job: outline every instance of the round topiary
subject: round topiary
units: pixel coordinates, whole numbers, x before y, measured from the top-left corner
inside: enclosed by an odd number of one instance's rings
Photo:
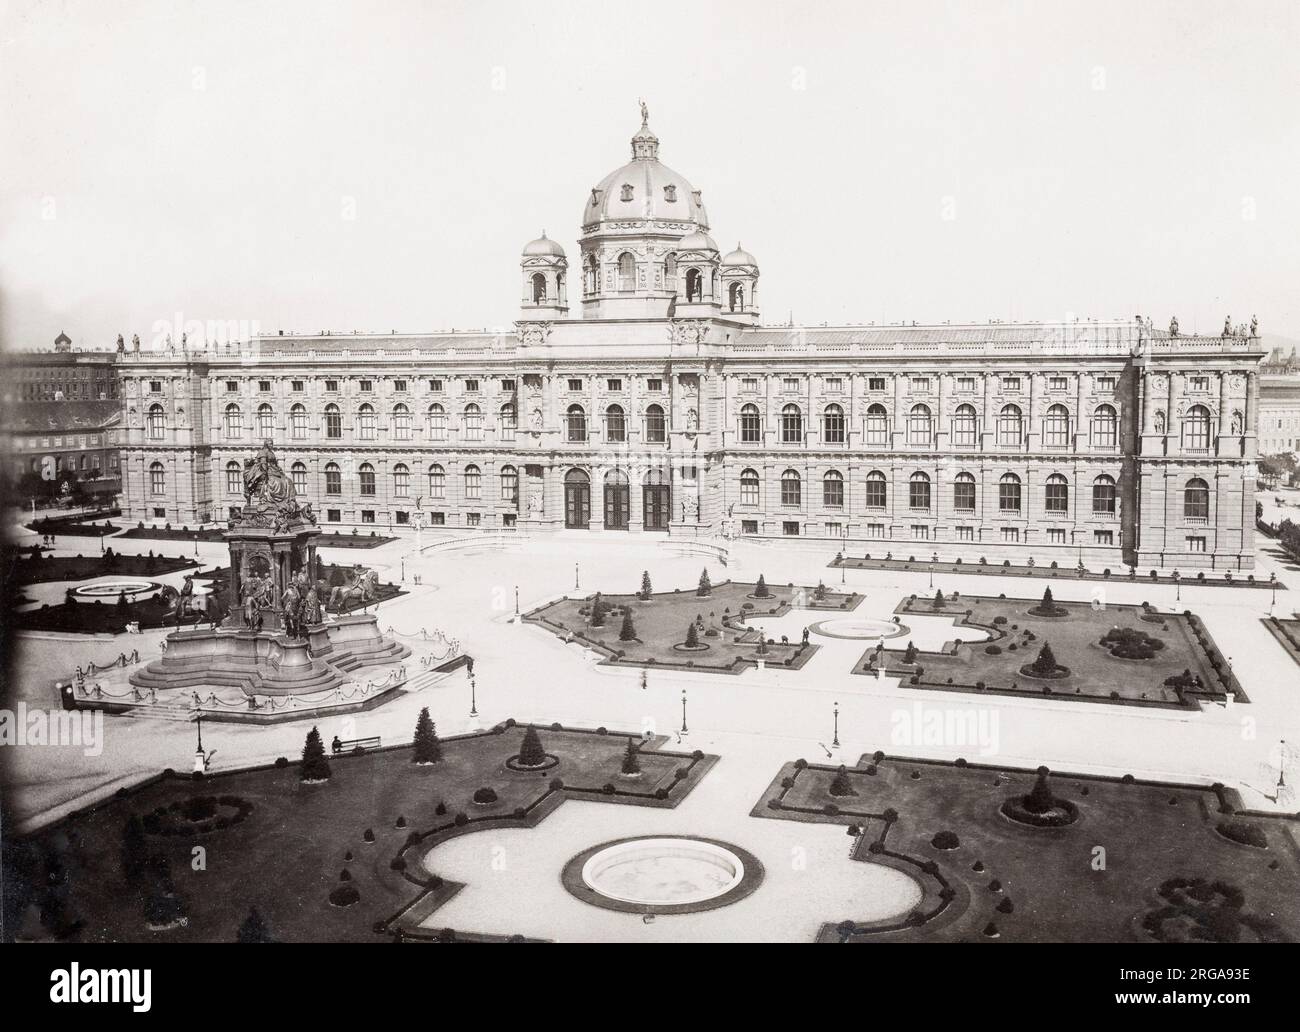
[[[481,787],[474,792],[473,797],[474,802],[481,805],[488,805],[498,801],[498,796],[494,789],[487,787]]]
[[[931,844],[934,848],[944,850],[950,850],[958,848],[960,844],[958,836],[953,832],[949,830],[944,830],[937,833],[931,840]]]

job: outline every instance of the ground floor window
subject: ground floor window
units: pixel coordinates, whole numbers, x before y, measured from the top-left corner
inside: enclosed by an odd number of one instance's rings
[[[958,526],[956,529],[956,539],[959,541],[974,541],[975,537],[974,532],[974,527],[970,526]]]
[[[1191,536],[1186,539],[1187,551],[1194,553],[1206,553],[1206,538],[1203,536]]]
[[[332,523],[337,523],[341,522],[341,509],[326,509],[326,521]]]
[[[1053,544],[1066,544],[1066,531],[1063,529],[1053,528],[1049,528],[1047,532],[1048,538],[1048,543]]]
[[[741,520],[741,534],[758,534],[758,520]]]
[[[361,522],[364,524],[371,524],[375,523],[375,510],[361,510]]]
[[[1094,532],[1094,543],[1097,545],[1109,546],[1114,544],[1114,532],[1110,530],[1098,530]]]
[[[432,512],[430,515],[430,526],[442,526],[446,524],[445,513],[441,512]]]
[[[913,540],[929,540],[930,534],[930,529],[928,525],[912,525],[911,530]]]
[[[405,525],[409,524],[409,513],[405,511],[397,511],[395,514],[395,522],[399,525]]]
[[[502,519],[504,528],[515,528],[517,519],[516,514],[512,513],[504,513]]]
[[[1001,530],[1001,540],[1006,543],[1018,543],[1020,540],[1020,533],[1019,528],[1011,527],[1003,527]]]
[[[166,517],[166,511],[165,507],[153,507],[153,517],[156,518],[162,519]]]
[[[881,523],[868,523],[866,526],[866,536],[870,538],[882,538],[886,537],[885,529],[885,525]]]
[[[798,536],[800,532],[800,524],[796,521],[784,521],[782,525],[783,529],[784,536]]]
[[[466,525],[470,527],[479,527],[481,524],[481,514],[476,512],[467,513],[466,520]]]
[[[825,526],[826,534],[830,536],[843,536],[843,524],[839,522],[828,522]]]

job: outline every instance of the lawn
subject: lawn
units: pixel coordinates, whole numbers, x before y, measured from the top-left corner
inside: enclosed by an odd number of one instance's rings
[[[491,731],[444,740],[442,761],[426,767],[412,764],[410,746],[331,758],[332,777],[323,784],[301,783],[296,762],[192,780],[188,775],[165,775],[70,817],[32,837],[9,843],[5,853],[7,930],[21,938],[49,938],[51,929],[81,923],[73,936],[84,941],[232,941],[252,906],[262,915],[272,937],[284,941],[392,941],[393,936],[430,936],[415,926],[460,887],[427,875],[419,861],[437,842],[472,830],[535,825],[568,797],[671,808],[687,795],[717,758],[661,751],[662,738],[642,748],[640,779],[619,779],[626,735],[541,728],[542,745],[559,763],[539,773],[509,771],[504,761],[518,753],[523,729],[502,724]],[[144,896],[158,897],[158,888],[143,891],[123,873],[124,828],[131,815],[161,814],[145,837],[144,851],[167,856],[177,905],[188,923],[165,931],[150,931],[144,917]],[[361,898],[349,907],[334,906],[329,898],[344,873]],[[491,786],[499,798],[488,806],[471,801],[475,791]],[[191,870],[192,851],[199,845],[206,850],[207,870]],[[190,806],[204,807],[205,831],[186,821]]]
[[[1291,619],[1271,617],[1263,621],[1268,630],[1272,633],[1293,661],[1300,665],[1300,619]]]
[[[1011,821],[999,811],[1005,799],[1026,795],[1035,781],[1034,772],[982,765],[864,756],[845,778],[855,795],[831,796],[836,768],[786,764],[752,811],[755,817],[838,823],[859,828],[853,858],[903,869],[923,886],[924,897],[914,914],[872,926],[855,923],[851,900],[831,903],[818,941],[1088,941],[1294,941],[1300,937],[1300,819],[1233,813],[1237,796],[1222,789],[1054,773],[1048,781],[1054,796],[1075,804],[1079,819],[1066,827],[1038,828]],[[1263,843],[1265,848],[1228,839],[1223,832]]]
[[[1028,695],[1063,695],[1081,700],[1191,707],[1199,700],[1222,700],[1230,689],[1239,701],[1249,701],[1202,623],[1192,613],[1168,614],[1137,606],[1109,604],[1095,608],[1089,603],[1054,602],[1061,616],[1034,615],[1042,599],[952,595],[936,610],[932,599],[910,597],[894,610],[906,625],[908,613],[957,615],[955,639],[938,652],[918,652],[914,664],[901,663],[891,651],[886,669],[904,674],[904,683],[918,688]],[[1154,642],[1149,659],[1115,656],[1100,640],[1107,635],[1145,636]],[[1068,671],[1046,679],[1023,670],[1034,662],[1045,643],[1049,645],[1058,665]],[[989,642],[960,643],[961,627],[977,627],[991,634]],[[875,675],[874,648],[869,648],[853,669],[855,673]],[[1199,680],[1197,685],[1175,680],[1187,672]],[[906,649],[905,636],[892,640],[893,649]]]
[[[33,556],[18,561],[15,565],[15,582],[20,585],[61,581],[83,581],[105,576],[138,577],[152,578],[201,565],[196,559],[184,557],[148,556],[106,554],[83,556],[79,554],[75,557]]]
[[[16,612],[11,616],[16,629],[69,633],[93,634],[98,633],[117,634],[124,633],[129,622],[138,622],[140,629],[147,629],[176,626],[175,618],[167,619],[166,614],[175,602],[175,594],[167,598],[158,595],[120,607],[114,599],[76,601],[44,606],[38,609]],[[186,626],[195,626],[207,619],[203,614],[187,613],[183,619]]]
[[[707,597],[700,597],[695,590],[653,594],[647,601],[638,594],[600,596],[610,608],[601,627],[591,625],[595,596],[561,599],[526,614],[524,618],[567,640],[574,640],[603,654],[603,662],[642,666],[672,666],[731,673],[755,666],[760,659],[769,664],[800,668],[816,650],[816,645],[768,640],[760,654],[760,632],[745,625],[747,615],[783,615],[794,603],[810,609],[851,610],[860,602],[861,596],[790,585],[770,588],[768,597],[757,597],[756,583],[726,582],[712,586]],[[635,638],[622,640],[624,611],[630,611]],[[685,648],[689,625],[696,626],[697,647]]]

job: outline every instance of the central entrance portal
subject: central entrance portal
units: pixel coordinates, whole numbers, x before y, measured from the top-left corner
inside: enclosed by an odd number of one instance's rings
[[[572,469],[565,475],[565,528],[570,529],[589,529],[591,512],[590,493],[590,479],[584,471],[577,469]]]
[[[667,531],[671,517],[671,490],[666,473],[662,470],[651,470],[645,477],[643,483],[643,521],[645,531]]]
[[[629,526],[630,510],[630,488],[627,474],[620,470],[612,470],[605,475],[604,490],[604,528],[612,530],[627,530]]]

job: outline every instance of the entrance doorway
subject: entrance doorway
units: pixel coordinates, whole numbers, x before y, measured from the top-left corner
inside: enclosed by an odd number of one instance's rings
[[[643,483],[643,521],[645,531],[667,531],[671,517],[671,489],[666,472],[659,470],[653,470],[646,474]]]
[[[613,470],[605,475],[604,490],[604,528],[612,530],[627,530],[629,526],[630,508],[630,488],[627,474],[620,470]]]
[[[590,521],[590,480],[587,473],[579,469],[572,469],[565,475],[565,528],[570,529],[589,529]]]

